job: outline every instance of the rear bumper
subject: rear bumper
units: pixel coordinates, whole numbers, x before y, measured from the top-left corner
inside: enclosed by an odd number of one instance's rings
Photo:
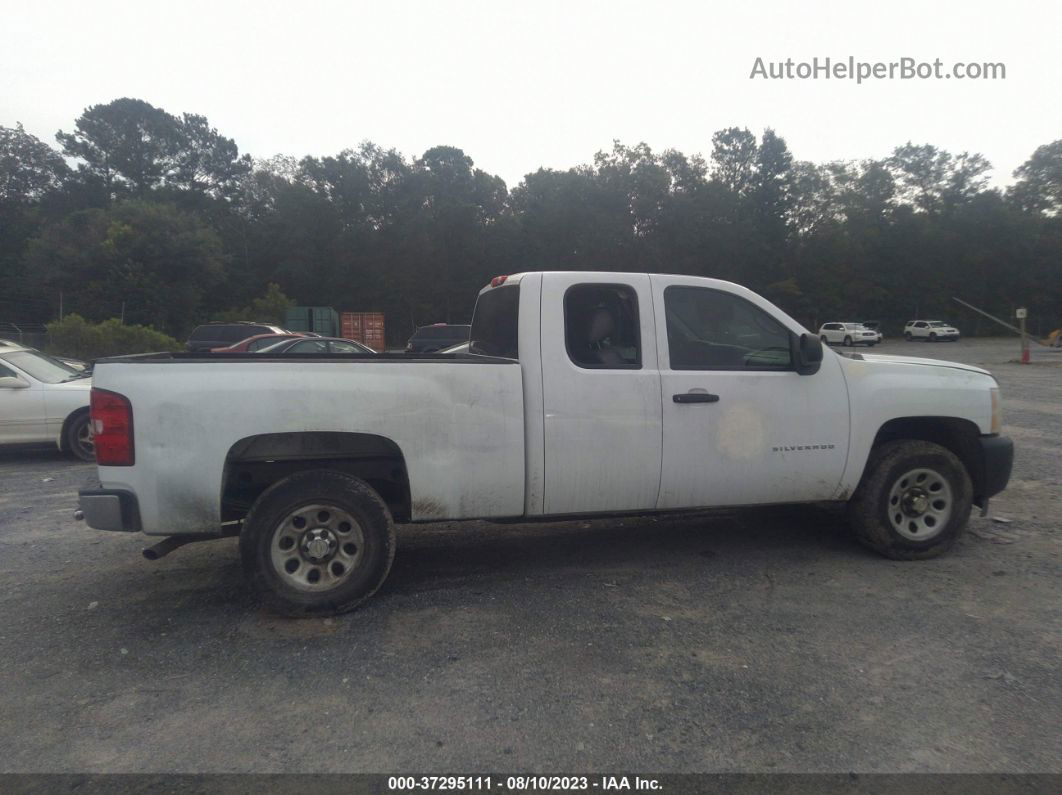
[[[982,493],[978,495],[981,499],[985,500],[1003,491],[1008,484],[1012,469],[1014,450],[1013,441],[1008,437],[996,435],[980,436],[982,475],[980,482]]]
[[[141,525],[137,500],[134,494],[125,490],[96,489],[79,491],[79,508],[87,524],[94,529],[121,532],[137,532],[141,530]]]

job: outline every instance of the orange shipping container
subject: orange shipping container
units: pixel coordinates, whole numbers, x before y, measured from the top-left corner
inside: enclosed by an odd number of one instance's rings
[[[378,351],[383,351],[385,347],[385,325],[383,313],[377,313],[341,312],[340,317],[341,336],[361,342]]]

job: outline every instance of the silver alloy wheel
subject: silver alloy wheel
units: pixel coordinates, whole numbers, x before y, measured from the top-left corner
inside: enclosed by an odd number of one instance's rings
[[[94,458],[95,452],[94,437],[92,427],[92,421],[87,421],[78,430],[75,441],[88,458]]]
[[[933,469],[919,468],[907,472],[897,479],[889,493],[888,503],[889,519],[895,530],[906,539],[914,541],[926,541],[932,539],[944,530],[952,514],[954,502],[951,486],[945,478]]]
[[[313,504],[300,507],[288,514],[274,529],[270,545],[271,560],[276,572],[285,583],[301,591],[320,592],[335,588],[347,580],[362,560],[364,536],[361,526],[346,510],[330,504]]]

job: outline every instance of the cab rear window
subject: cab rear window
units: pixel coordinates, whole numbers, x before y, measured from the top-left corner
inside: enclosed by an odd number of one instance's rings
[[[491,289],[481,295],[477,302],[471,327],[469,352],[473,354],[487,355],[513,359],[519,359],[518,333],[519,317],[519,284]]]

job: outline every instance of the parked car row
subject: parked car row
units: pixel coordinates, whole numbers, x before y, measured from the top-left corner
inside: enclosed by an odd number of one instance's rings
[[[829,322],[822,325],[819,330],[819,339],[825,344],[838,344],[848,347],[856,345],[873,346],[885,340],[878,321],[866,321],[862,322]],[[959,330],[950,324],[937,320],[911,320],[906,323],[904,329],[904,338],[908,341],[918,340],[931,342],[944,341],[957,341],[961,336]]]
[[[310,338],[322,338],[314,332],[292,331],[269,324],[240,321],[230,323],[214,322],[198,326],[189,337],[186,346],[192,352],[233,353],[263,352],[267,350],[272,353],[339,352],[376,353],[373,349],[361,342],[344,337],[329,337],[337,346],[324,345],[316,346],[308,344],[279,347],[277,343]],[[440,352],[447,348],[467,343],[471,327],[467,325],[438,323],[417,328],[408,341],[405,351],[412,353]],[[347,350],[348,345],[354,346],[355,350]]]

